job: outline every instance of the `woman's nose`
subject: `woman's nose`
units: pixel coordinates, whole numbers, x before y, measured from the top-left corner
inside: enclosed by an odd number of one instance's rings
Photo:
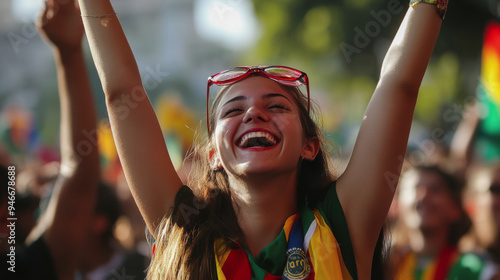
[[[257,106],[251,106],[246,112],[243,121],[245,123],[258,121],[265,122],[269,121],[269,117],[263,109]]]

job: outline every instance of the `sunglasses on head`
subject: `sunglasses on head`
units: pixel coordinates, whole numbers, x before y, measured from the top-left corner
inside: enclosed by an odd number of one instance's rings
[[[209,115],[210,93],[210,86],[214,84],[220,86],[231,85],[229,84],[235,83],[244,79],[251,75],[259,75],[270,79],[278,83],[288,86],[295,86],[306,85],[307,91],[307,98],[308,102],[307,106],[307,110],[309,113],[310,104],[309,81],[306,73],[293,68],[282,66],[267,66],[263,67],[237,67],[225,70],[209,77],[207,87],[207,128],[210,132]]]

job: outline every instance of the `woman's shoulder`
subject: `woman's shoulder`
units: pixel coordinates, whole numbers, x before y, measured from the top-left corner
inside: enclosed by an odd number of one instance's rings
[[[313,199],[309,199],[311,208],[320,211],[322,215],[326,218],[328,222],[335,219],[343,217],[345,219],[343,210],[338,197],[337,192],[336,185],[336,181],[334,181],[322,187],[315,190]]]

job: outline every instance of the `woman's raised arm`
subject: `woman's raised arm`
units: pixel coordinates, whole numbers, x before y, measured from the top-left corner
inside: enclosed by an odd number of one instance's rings
[[[125,175],[134,197],[150,231],[155,235],[156,228],[161,219],[173,206],[176,193],[182,184],[171,162],[156,115],[144,89],[136,62],[118,19],[109,0],[79,0],[83,20],[91,51],[105,94],[107,107],[113,134]]]
[[[438,13],[436,5],[420,3],[409,8],[399,29],[384,59],[379,81],[367,108],[354,148],[351,159],[344,173],[338,180],[338,195],[345,213],[354,248],[360,279],[368,279],[370,274],[364,275],[370,268],[374,248],[380,231],[391,203],[398,180],[405,153],[414,110],[420,85],[432,53],[441,26],[442,20]]]

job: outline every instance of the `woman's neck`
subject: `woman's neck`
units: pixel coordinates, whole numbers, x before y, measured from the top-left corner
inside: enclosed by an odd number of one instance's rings
[[[260,252],[278,236],[287,218],[297,212],[296,181],[296,176],[291,176],[289,173],[288,176],[271,176],[250,182],[241,180],[236,178],[229,178],[231,189],[234,209],[237,216],[239,225],[243,233],[244,237],[245,247],[253,256],[257,256]]]
[[[419,255],[427,257],[428,256],[435,256],[439,254],[439,253],[444,247],[449,245],[448,239],[448,235],[449,231],[447,228],[443,227],[444,228],[423,229],[421,230],[423,237],[424,241],[423,246],[421,251],[420,249]]]

